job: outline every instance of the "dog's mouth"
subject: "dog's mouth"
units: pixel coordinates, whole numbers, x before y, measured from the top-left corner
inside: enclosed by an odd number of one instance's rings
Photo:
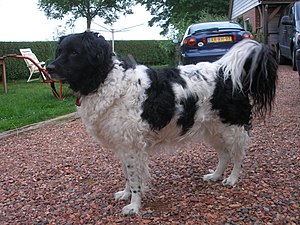
[[[58,78],[59,76],[55,73],[50,73],[48,72],[50,79],[55,80],[60,80]]]
[[[48,72],[50,79],[57,81],[62,81],[62,79],[58,72],[57,73],[57,69],[55,65],[54,64],[50,64],[46,67],[46,71]]]
[[[49,74],[49,78],[52,80],[61,82],[65,82],[66,80],[66,79],[61,77],[61,76],[58,75],[60,74],[53,72],[55,73],[47,73]]]

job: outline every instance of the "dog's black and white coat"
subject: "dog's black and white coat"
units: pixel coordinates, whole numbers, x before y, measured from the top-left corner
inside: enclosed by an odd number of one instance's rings
[[[230,160],[234,165],[231,174],[222,181],[223,185],[236,185],[242,166],[246,146],[248,139],[248,131],[251,126],[252,113],[264,117],[271,108],[275,94],[277,75],[277,65],[272,52],[267,46],[252,40],[245,40],[235,44],[227,54],[219,60],[213,63],[199,63],[195,65],[180,66],[168,69],[152,69],[142,65],[131,66],[113,56],[110,46],[104,38],[95,33],[85,32],[78,34],[72,34],[61,38],[58,47],[56,60],[46,67],[52,78],[68,83],[79,99],[80,105],[77,109],[89,133],[104,147],[112,149],[119,157],[122,163],[126,180],[125,189],[114,194],[116,199],[125,200],[131,196],[131,202],[121,210],[124,215],[137,213],[141,206],[141,198],[146,189],[150,177],[148,169],[148,154],[155,151],[175,150],[188,143],[204,141],[216,149],[219,161],[214,172],[204,176],[204,181],[215,181],[220,179]]]

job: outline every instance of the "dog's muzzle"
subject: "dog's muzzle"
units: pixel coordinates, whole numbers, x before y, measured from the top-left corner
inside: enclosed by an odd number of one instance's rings
[[[48,65],[47,65],[46,69],[50,76],[51,78],[51,75],[55,73],[55,65],[51,64],[50,64]]]
[[[49,74],[50,78],[56,80],[54,79],[59,79],[59,77],[58,77],[56,72],[56,68],[54,64],[50,64],[48,65],[47,65],[46,69]]]

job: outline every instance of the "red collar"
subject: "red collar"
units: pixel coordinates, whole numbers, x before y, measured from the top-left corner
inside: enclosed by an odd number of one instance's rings
[[[78,97],[76,97],[76,100],[75,105],[79,107],[80,106],[81,106],[80,98]]]

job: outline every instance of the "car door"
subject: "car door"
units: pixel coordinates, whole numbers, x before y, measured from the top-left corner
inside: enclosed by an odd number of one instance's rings
[[[280,25],[280,29],[279,40],[281,54],[285,57],[291,59],[291,54],[290,47],[291,39],[293,36],[293,26],[289,25],[285,25],[281,23]],[[288,16],[290,20],[291,19],[293,18],[292,8],[292,4],[290,4],[284,11],[283,16]]]
[[[291,43],[295,43],[294,42],[293,38],[294,40],[295,26],[295,8],[294,3],[290,5],[288,13],[289,13],[288,15],[290,20],[294,22],[293,23],[294,25],[287,26],[287,39],[286,37],[287,43],[286,43],[288,51],[288,53],[287,51],[288,57],[288,58],[292,59],[293,55],[292,53],[294,50],[294,44]]]

